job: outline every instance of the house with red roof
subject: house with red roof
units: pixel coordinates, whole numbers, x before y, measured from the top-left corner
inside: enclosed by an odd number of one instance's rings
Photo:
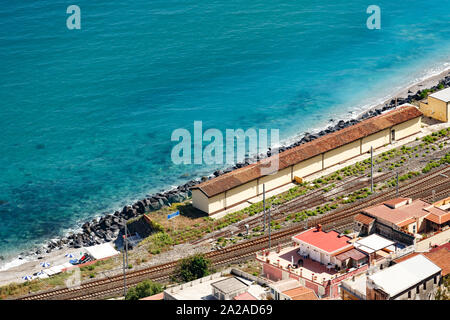
[[[324,232],[319,224],[316,228],[313,228],[303,232],[293,237],[292,240],[299,245],[300,255],[309,258],[314,261],[327,265],[330,263],[335,264],[339,264],[339,262],[335,259],[336,255],[350,250],[354,246],[349,242],[351,238],[345,235],[343,235],[335,231]]]
[[[355,248],[350,237],[335,231],[324,231],[320,225],[316,227],[305,231],[292,237],[293,245],[283,248],[279,247],[274,251],[263,250],[262,252],[257,254],[257,259],[262,263],[262,275],[274,283],[291,279],[297,280],[299,286],[313,290],[316,295],[321,298],[328,297],[338,297],[338,283],[343,280],[351,276],[365,271],[368,267],[368,255],[364,252]],[[299,292],[288,292],[296,295]],[[276,290],[280,292],[291,289],[284,289],[286,290]]]

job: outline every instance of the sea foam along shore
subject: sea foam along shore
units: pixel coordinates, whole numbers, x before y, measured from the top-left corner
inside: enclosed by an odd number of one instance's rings
[[[269,148],[266,154],[259,154],[247,159],[243,162],[228,168],[215,170],[211,175],[189,181],[170,190],[150,195],[129,205],[124,207],[119,211],[96,218],[82,224],[81,228],[74,229],[67,235],[59,239],[53,239],[41,247],[29,252],[23,252],[12,261],[5,261],[0,267],[0,279],[2,271],[18,268],[22,264],[49,256],[54,251],[65,251],[72,248],[80,248],[106,242],[114,241],[123,231],[121,226],[126,219],[137,217],[147,212],[155,211],[171,203],[183,201],[191,196],[190,187],[202,182],[232,171],[232,170],[246,166],[258,160],[271,155],[274,149]],[[359,113],[352,112],[348,119],[333,120],[333,125],[307,132],[293,138],[276,149],[281,152],[312,140],[324,135],[344,128],[357,123],[365,119],[378,115],[399,105],[421,99],[420,93],[426,89],[437,90],[440,83],[445,87],[450,87],[450,67],[446,67],[445,71],[430,75],[419,80],[394,93],[382,103],[369,106]]]

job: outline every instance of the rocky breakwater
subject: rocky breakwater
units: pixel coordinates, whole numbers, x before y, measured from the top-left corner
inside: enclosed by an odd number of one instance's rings
[[[99,244],[116,240],[119,235],[124,233],[124,224],[127,220],[141,216],[146,213],[157,210],[172,203],[180,203],[187,199],[191,196],[191,192],[189,188],[200,182],[196,181],[189,181],[189,182],[174,189],[163,193],[158,193],[154,195],[150,195],[143,199],[136,201],[133,205],[124,206],[121,211],[116,211],[112,214],[106,214],[100,218],[93,219],[92,221],[86,222],[81,226],[82,231],[77,233],[70,234],[58,240],[53,240],[47,243],[44,248],[36,251],[35,254],[40,254],[44,252],[48,253],[56,249],[61,249],[64,247],[70,247],[77,248]]]
[[[146,213],[157,210],[172,203],[179,203],[191,197],[191,193],[190,188],[197,184],[243,167],[262,159],[270,156],[276,152],[282,152],[313,140],[330,133],[335,132],[369,118],[379,115],[384,112],[395,108],[396,106],[421,100],[430,92],[445,88],[450,87],[450,76],[446,76],[445,78],[441,79],[437,85],[427,89],[419,90],[415,93],[408,91],[408,96],[390,100],[383,105],[370,110],[353,119],[335,121],[331,119],[329,120],[336,123],[326,128],[315,133],[306,133],[300,138],[292,144],[274,149],[269,148],[265,154],[260,154],[247,158],[243,162],[237,163],[233,166],[225,169],[218,169],[208,176],[201,177],[200,179],[192,180],[169,191],[149,195],[145,198],[137,201],[134,204],[123,207],[121,211],[116,211],[112,214],[106,214],[99,219],[95,219],[82,225],[82,232],[71,234],[59,240],[51,241],[41,249],[34,252],[38,254],[66,246],[77,248],[84,246],[90,246],[115,240],[120,233],[123,233],[123,225],[126,220],[138,217]]]

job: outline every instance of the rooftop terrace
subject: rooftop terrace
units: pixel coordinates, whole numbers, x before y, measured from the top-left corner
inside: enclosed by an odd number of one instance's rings
[[[300,275],[304,278],[315,281],[321,283],[333,279],[337,274],[337,272],[331,269],[327,269],[327,267],[320,263],[304,257],[298,254],[298,247],[289,247],[281,249],[279,253],[272,251],[266,256],[264,256],[260,253],[256,254],[258,259],[280,267],[288,271],[288,265],[292,265],[292,261],[296,264],[300,258],[303,260],[303,266],[295,269],[290,269],[291,272],[297,275]]]

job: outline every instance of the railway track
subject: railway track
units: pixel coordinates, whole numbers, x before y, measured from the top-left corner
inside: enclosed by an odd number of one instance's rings
[[[341,228],[351,224],[354,216],[363,208],[391,198],[395,195],[396,190],[391,190],[384,193],[373,195],[338,211],[301,222],[291,227],[278,232],[274,232],[271,236],[271,242],[272,246],[288,242],[293,235],[319,223],[323,225],[324,229],[341,227]],[[123,289],[123,275],[120,274],[84,283],[78,287],[58,289],[26,296],[20,300],[49,300],[56,299],[60,300],[69,299],[79,300],[104,298],[120,294]],[[448,196],[450,192],[450,166],[446,166],[426,175],[413,180],[408,184],[399,188],[399,195],[408,197],[430,199],[433,195],[436,199]],[[213,265],[218,266],[245,259],[254,255],[255,252],[267,247],[268,241],[268,235],[263,235],[258,238],[227,247],[221,250],[209,252],[205,256],[210,259]],[[130,272],[127,275],[127,287],[131,287],[144,280],[163,281],[169,279],[177,265],[178,261],[164,264]]]
[[[328,199],[343,193],[348,194],[356,191],[367,185],[367,182],[362,180],[367,176],[367,174],[363,174],[356,177],[346,180],[335,185],[334,189],[338,190],[331,193],[324,193],[322,188],[321,188],[300,196],[286,203],[278,205],[272,214],[272,218],[275,219],[285,214],[293,212],[295,210],[297,212],[303,210],[309,209],[330,201]],[[260,224],[261,224],[261,219],[262,213],[259,213],[250,219],[234,224],[235,228],[239,228],[239,232],[244,231],[246,223],[251,228]],[[231,235],[230,231],[225,230],[192,242],[190,244],[196,244],[212,238],[217,238]],[[375,183],[386,180],[395,176],[395,174],[389,173],[384,173],[373,178]]]
[[[365,181],[363,179],[367,177],[367,173],[365,173],[360,175],[335,184],[334,189],[335,191],[331,193],[329,192],[323,193],[323,187],[295,198],[288,202],[277,206],[272,212],[272,218],[276,220],[286,214],[314,208],[315,206],[322,205],[325,203],[332,204],[329,200],[338,195],[343,194],[349,194],[367,186],[369,179]],[[235,229],[234,233],[246,231],[246,224],[251,228],[262,224],[262,213],[258,213],[250,219],[248,218],[240,222],[234,224]],[[192,241],[191,244],[197,244],[207,240],[216,239],[220,237],[228,237],[234,235],[230,231],[224,230],[208,235],[197,240]],[[395,178],[396,174],[392,172],[383,173],[379,175],[374,171],[374,184]],[[450,141],[450,137],[446,137],[435,142],[436,145],[441,144],[445,142]],[[414,147],[418,145],[411,145]]]
[[[279,205],[272,210],[271,217],[272,221],[282,218],[288,214],[291,213],[309,209],[326,202],[330,204],[336,203],[336,201],[332,202],[326,200],[338,194],[349,194],[366,186],[367,182],[363,181],[348,188],[342,189],[326,197],[323,195],[323,191],[319,189],[308,194],[296,198],[284,204]],[[442,179],[442,174],[450,175],[449,165],[437,170],[430,174],[411,180],[407,185],[399,186],[399,196],[410,196],[413,189],[417,194],[416,198],[424,197],[413,188],[419,183],[425,185],[431,183],[436,180]],[[234,224],[239,230],[234,232],[246,232],[245,223],[251,229],[262,224],[262,214],[259,214],[252,219]],[[395,196],[396,190],[394,189],[372,196],[366,199],[373,199],[372,203],[380,202],[386,200]],[[191,243],[196,244],[214,238],[232,236],[231,231],[224,231],[208,237],[197,240]],[[395,173],[387,173],[374,178],[374,183],[391,179],[395,177]],[[360,206],[355,203],[344,205],[344,208],[357,209],[367,206],[366,204]],[[366,176],[365,174],[345,182],[347,184]],[[329,213],[334,216],[343,209]],[[307,200],[312,195],[314,199]],[[429,191],[427,188],[421,193]],[[310,217],[309,220],[314,220],[314,217]]]

